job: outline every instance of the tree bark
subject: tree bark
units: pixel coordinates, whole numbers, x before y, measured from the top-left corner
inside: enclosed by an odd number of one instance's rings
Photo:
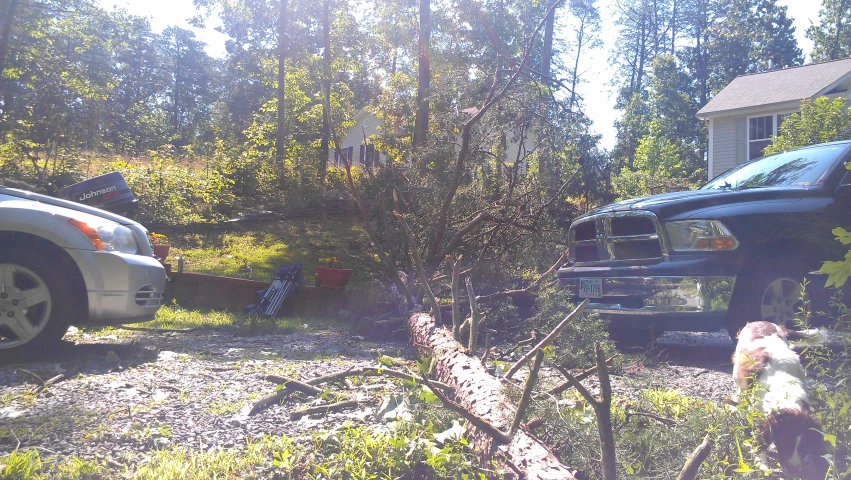
[[[703,462],[708,456],[711,451],[713,443],[711,434],[707,433],[702,442],[692,453],[688,458],[676,480],[694,480],[696,477],[700,467]]]
[[[553,40],[554,20],[555,14],[553,6],[557,0],[549,0],[548,7],[549,13],[546,22],[543,40],[543,55],[541,69],[541,81],[545,83],[548,87],[550,85],[551,69],[553,46]]]
[[[0,34],[0,99],[4,99],[3,94],[3,87],[4,83],[2,75],[5,69],[5,64],[9,48],[9,40],[15,13],[19,0],[11,0]]]
[[[280,11],[277,25],[278,43],[278,73],[277,78],[278,82],[277,95],[277,119],[276,148],[275,153],[277,161],[282,168],[285,155],[284,146],[286,142],[286,128],[285,89],[285,62],[287,55],[286,25],[287,21],[287,0],[280,0]]]
[[[430,0],[420,0],[419,9],[419,38],[418,42],[419,50],[417,105],[412,147],[420,146],[425,140],[428,132],[430,79],[430,37],[431,33]],[[420,168],[425,168],[423,163]]]
[[[320,157],[318,167],[318,175],[320,182],[324,182],[326,174],[327,164],[329,156],[329,147],[331,130],[330,107],[330,92],[332,67],[331,50],[330,21],[330,9],[331,0],[323,0],[323,11],[322,15],[323,33],[323,58],[324,62],[322,88],[323,102],[323,124],[321,136]]]
[[[515,408],[503,393],[501,383],[490,375],[478,359],[465,353],[463,347],[454,339],[450,330],[435,326],[433,317],[423,313],[415,313],[409,318],[408,325],[412,341],[423,355],[434,355],[435,373],[440,380],[455,387],[455,401],[467,410],[486,420],[492,425],[504,432],[509,431]],[[497,462],[517,472],[522,478],[564,480],[575,479],[575,471],[562,464],[548,448],[533,437],[523,428],[519,429],[507,444],[497,444],[490,435],[468,424],[467,429],[468,440],[483,463],[495,458]]]

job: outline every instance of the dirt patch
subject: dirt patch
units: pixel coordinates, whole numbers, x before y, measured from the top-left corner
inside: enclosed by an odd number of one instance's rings
[[[93,457],[97,454],[132,462],[135,455],[157,447],[179,445],[195,449],[227,448],[244,444],[247,439],[267,435],[298,435],[309,431],[328,430],[347,421],[358,423],[374,421],[374,413],[383,397],[399,389],[397,381],[383,377],[368,377],[352,392],[362,403],[354,410],[290,421],[288,412],[315,403],[316,398],[293,396],[283,405],[274,405],[248,418],[236,416],[241,407],[259,397],[275,391],[276,385],[262,379],[268,373],[305,379],[358,367],[375,366],[379,353],[412,359],[413,350],[403,343],[373,342],[347,333],[313,332],[243,336],[230,331],[204,330],[188,333],[166,333],[122,332],[120,337],[79,335],[47,361],[0,366],[0,456],[17,448],[38,447],[44,455]],[[45,379],[73,366],[79,360],[79,374],[53,386],[37,397],[29,393],[34,384],[33,378],[19,370],[26,369]]]
[[[360,400],[360,406],[346,411],[291,420],[288,413],[323,400],[298,395],[292,396],[282,405],[274,405],[250,417],[238,416],[238,410],[259,397],[275,391],[276,385],[262,379],[267,374],[285,375],[304,380],[352,368],[376,366],[380,354],[414,361],[416,352],[405,342],[373,341],[346,332],[306,331],[248,336],[229,330],[204,329],[188,333],[157,333],[118,331],[109,335],[76,334],[47,360],[0,367],[0,457],[14,450],[20,441],[20,449],[37,447],[44,457],[60,459],[70,456],[114,459],[129,467],[144,460],[146,452],[162,447],[181,446],[194,450],[241,447],[247,440],[265,435],[294,437],[330,430],[347,422],[358,424],[379,423],[376,413],[384,399],[403,390],[400,381],[384,377],[366,377],[346,393]],[[616,397],[630,397],[647,388],[678,389],[685,395],[718,401],[734,393],[729,361],[732,342],[689,334],[684,337],[662,338],[651,362],[633,362],[612,379]],[[70,380],[62,381],[36,397],[30,393],[35,381],[20,369],[27,369],[45,380],[78,363],[78,373]],[[558,382],[558,374],[551,368],[546,377]],[[592,389],[597,385],[593,376],[584,382]],[[333,390],[346,390],[339,383]]]

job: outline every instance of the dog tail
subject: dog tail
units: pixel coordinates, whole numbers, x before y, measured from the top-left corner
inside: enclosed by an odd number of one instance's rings
[[[800,331],[788,330],[786,333],[787,339],[796,346],[815,346],[826,345],[831,339],[833,335],[828,329],[822,328],[813,328]]]

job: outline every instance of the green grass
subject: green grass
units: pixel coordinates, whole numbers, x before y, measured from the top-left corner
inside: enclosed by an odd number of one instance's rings
[[[175,305],[162,308],[158,311],[155,320],[133,326],[140,326],[154,328],[172,328],[176,329],[193,328],[209,328],[234,329],[247,332],[260,333],[292,333],[300,331],[330,330],[346,328],[348,324],[338,319],[313,318],[305,319],[279,318],[265,318],[257,319],[253,322],[246,314],[218,311],[209,311],[187,310]]]
[[[204,233],[175,233],[165,230],[160,232],[168,235],[172,246],[170,253],[170,260],[176,269],[176,256],[183,257],[185,270],[195,272],[266,281],[270,280],[277,269],[295,262],[302,262],[304,275],[309,285],[313,284],[315,267],[320,265],[320,258],[338,257],[342,268],[355,268],[354,283],[362,282],[367,278],[357,261],[348,257],[345,250],[353,254],[362,254],[368,245],[368,240],[358,217],[348,216],[320,215],[258,224],[253,231],[237,225],[232,231]]]

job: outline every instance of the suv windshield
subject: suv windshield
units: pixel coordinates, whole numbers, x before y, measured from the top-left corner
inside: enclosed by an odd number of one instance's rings
[[[833,165],[835,161],[847,148],[847,144],[831,144],[785,152],[758,159],[735,168],[717,177],[700,189],[730,189],[734,190],[754,188],[782,187],[797,186],[804,187],[816,184],[820,181],[827,170]]]

